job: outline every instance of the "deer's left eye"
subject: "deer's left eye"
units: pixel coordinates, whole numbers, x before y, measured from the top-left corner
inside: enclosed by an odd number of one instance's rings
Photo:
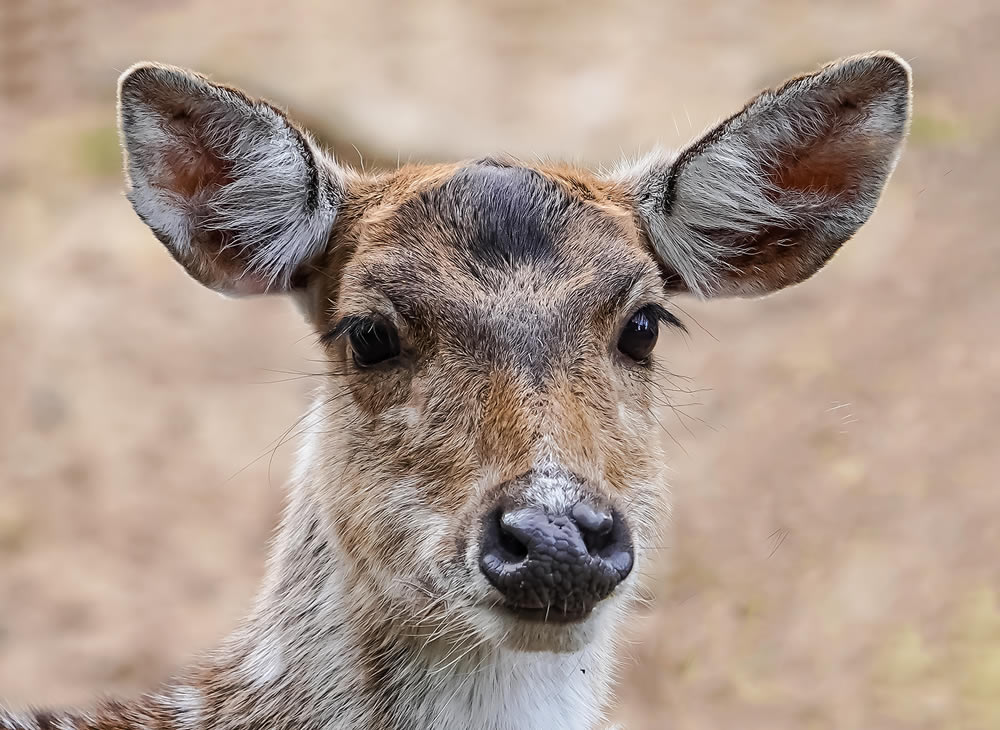
[[[619,351],[627,357],[637,362],[645,361],[653,350],[657,340],[659,328],[657,315],[647,307],[636,311],[626,324],[620,335],[617,346]]]

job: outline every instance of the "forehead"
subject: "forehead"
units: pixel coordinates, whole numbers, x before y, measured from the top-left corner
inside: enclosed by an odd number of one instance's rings
[[[361,244],[357,253],[362,288],[373,288],[394,301],[434,303],[442,307],[459,301],[466,310],[476,304],[496,306],[505,302],[529,307],[569,298],[577,301],[623,294],[656,269],[641,245],[629,209],[593,179],[561,170],[544,170],[486,160],[462,166],[388,196],[391,202],[374,210],[362,227]]]

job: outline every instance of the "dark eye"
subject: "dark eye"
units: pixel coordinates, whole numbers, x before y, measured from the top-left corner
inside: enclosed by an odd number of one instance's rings
[[[658,319],[647,307],[637,311],[629,320],[622,331],[617,345],[620,352],[629,358],[636,361],[644,361],[651,353],[656,343],[658,335]]]
[[[393,358],[400,354],[400,346],[398,333],[392,325],[386,322],[374,320],[370,320],[358,324],[350,330],[349,339],[355,363],[360,367],[368,367]]]

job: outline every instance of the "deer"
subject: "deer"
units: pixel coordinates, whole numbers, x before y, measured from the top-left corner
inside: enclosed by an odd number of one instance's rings
[[[282,294],[290,297],[315,333],[325,369],[303,424],[305,434],[262,586],[247,616],[218,647],[139,700],[101,700],[85,711],[0,711],[1,730],[225,730],[248,729],[577,730],[607,726],[626,619],[635,611],[656,541],[669,517],[668,485],[655,414],[657,380],[665,369],[655,350],[660,332],[683,329],[673,298],[756,297],[803,282],[823,267],[871,216],[898,159],[911,117],[911,69],[889,51],[847,57],[765,91],[678,153],[659,150],[604,171],[496,156],[450,164],[409,164],[383,172],[354,170],[338,162],[276,106],[187,70],[155,63],[135,64],[118,81],[118,114],[128,197],[136,213],[184,270],[199,283],[229,297]]]

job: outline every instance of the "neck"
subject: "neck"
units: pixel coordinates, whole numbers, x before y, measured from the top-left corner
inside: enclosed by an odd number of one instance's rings
[[[106,704],[90,724],[77,717],[75,726],[97,730],[146,726],[195,730],[247,727],[358,730],[363,728],[455,730],[478,726],[489,730],[576,730],[595,727],[602,717],[602,707],[612,672],[609,643],[599,641],[579,652],[562,654],[521,652],[497,646],[454,643],[407,635],[340,556],[336,536],[308,488],[296,487],[281,525],[265,582],[250,616],[215,653],[160,693],[131,706]]]

